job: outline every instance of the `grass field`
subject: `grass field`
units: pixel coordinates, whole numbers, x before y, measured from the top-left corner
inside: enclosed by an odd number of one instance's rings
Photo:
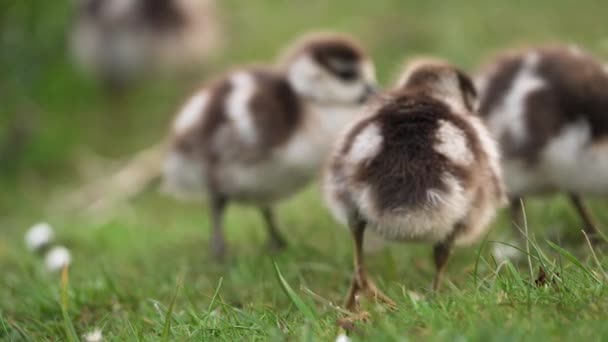
[[[66,53],[65,34],[70,15],[68,1],[3,0],[0,9],[0,128],[22,115],[33,121],[33,135],[18,159],[0,170],[0,340],[57,341],[82,339],[82,335],[100,327],[106,340],[226,340],[284,340],[333,341],[341,331],[335,322],[345,315],[338,307],[347,291],[351,273],[351,240],[346,230],[338,227],[323,207],[316,185],[278,207],[278,218],[291,246],[284,252],[271,256],[265,249],[262,219],[251,208],[231,207],[226,221],[230,257],[224,265],[209,259],[207,210],[203,204],[183,204],[162,196],[153,188],[104,218],[58,212],[58,194],[82,182],[80,156],[91,151],[108,158],[124,157],[161,139],[174,109],[192,88],[231,63],[271,60],[281,46],[302,32],[320,28],[348,31],[361,39],[374,57],[381,81],[386,85],[406,57],[421,54],[441,55],[472,71],[490,52],[505,47],[548,41],[573,41],[608,59],[608,35],[604,27],[608,1],[473,1],[463,2],[396,0],[370,1],[266,1],[221,0],[226,34],[225,53],[201,71],[179,76],[160,75],[144,83],[119,105],[108,103],[96,85],[73,70]],[[429,289],[433,272],[428,245],[394,244],[368,257],[369,270],[380,287],[399,304],[394,312],[368,302],[371,322],[358,324],[350,335],[353,340],[538,341],[553,340],[608,341],[608,256],[599,248],[596,259],[584,242],[577,216],[563,198],[527,202],[528,222],[535,241],[531,249],[531,270],[527,262],[497,264],[488,252],[508,230],[508,220],[503,212],[486,241],[454,254],[443,291],[434,296]],[[56,228],[58,239],[73,251],[74,263],[64,277],[44,272],[40,258],[27,251],[22,241],[26,228],[39,221],[48,221]],[[593,201],[593,210],[600,222],[608,223],[606,201]],[[541,266],[549,276],[546,282],[535,283]]]

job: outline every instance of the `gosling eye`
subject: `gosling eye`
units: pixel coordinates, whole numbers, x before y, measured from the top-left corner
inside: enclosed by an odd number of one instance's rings
[[[331,70],[336,76],[342,80],[347,81],[353,81],[357,79],[360,75],[359,71],[356,64],[352,62],[337,59],[333,59],[329,61],[329,66]]]
[[[341,79],[345,81],[353,81],[358,78],[358,72],[356,69],[352,69],[348,70],[344,69],[346,70],[341,70],[337,72],[337,76]]]

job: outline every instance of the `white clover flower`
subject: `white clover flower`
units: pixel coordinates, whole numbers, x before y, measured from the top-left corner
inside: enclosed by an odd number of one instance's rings
[[[66,247],[61,246],[57,246],[49,250],[45,257],[45,264],[48,271],[52,272],[59,271],[66,266],[70,265],[71,261],[71,255],[69,251]]]
[[[44,222],[33,225],[26,233],[25,236],[25,241],[26,245],[30,250],[35,251],[49,244],[53,240],[54,234],[52,227],[47,223]]]
[[[95,328],[94,330],[84,335],[83,338],[85,342],[99,342],[103,341],[103,337],[101,329]]]

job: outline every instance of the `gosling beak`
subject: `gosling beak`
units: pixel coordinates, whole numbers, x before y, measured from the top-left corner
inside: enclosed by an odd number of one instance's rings
[[[359,99],[359,103],[362,104],[366,102],[372,97],[378,94],[380,92],[379,91],[378,87],[374,84],[366,84],[363,93]]]

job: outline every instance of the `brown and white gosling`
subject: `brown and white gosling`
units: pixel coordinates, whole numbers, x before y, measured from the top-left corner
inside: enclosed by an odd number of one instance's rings
[[[345,304],[348,309],[356,308],[359,291],[392,305],[392,301],[381,292],[368,277],[363,259],[362,246],[364,231],[368,229],[390,240],[422,241],[434,244],[434,260],[436,268],[432,289],[437,290],[452,246],[470,244],[483,233],[504,201],[504,195],[497,146],[476,114],[476,91],[470,78],[454,67],[442,61],[422,59],[410,64],[394,91],[390,92],[376,105],[371,105],[367,116],[348,129],[334,151],[324,179],[324,186],[327,202],[336,219],[350,227],[354,243],[354,276]]]
[[[608,195],[608,67],[589,54],[575,47],[551,46],[503,53],[491,61],[480,74],[478,85],[480,92],[480,114],[500,144],[507,191],[510,198],[515,231],[519,231],[523,225],[520,198],[531,195],[566,193],[584,222],[584,229],[594,243],[600,240],[597,225],[581,200],[581,195]]]
[[[100,79],[110,91],[120,91],[130,83],[147,72],[161,68],[175,69],[186,66],[197,66],[217,53],[220,43],[220,26],[217,18],[215,0],[76,0],[76,10],[71,36],[72,51],[76,62],[85,71]]]
[[[363,104],[372,94],[375,87],[375,76],[372,62],[359,44],[346,35],[326,33],[310,35],[298,41],[282,59],[277,67],[254,67],[238,69],[227,74],[195,93],[186,103],[175,119],[171,132],[172,141],[164,172],[166,189],[177,194],[201,197],[204,191],[208,195],[213,233],[211,241],[211,252],[220,259],[225,253],[225,244],[222,232],[222,215],[228,202],[248,203],[260,208],[269,232],[271,247],[281,247],[286,243],[278,232],[271,210],[272,204],[295,193],[311,181],[319,172],[337,135],[346,124],[355,120]]]

